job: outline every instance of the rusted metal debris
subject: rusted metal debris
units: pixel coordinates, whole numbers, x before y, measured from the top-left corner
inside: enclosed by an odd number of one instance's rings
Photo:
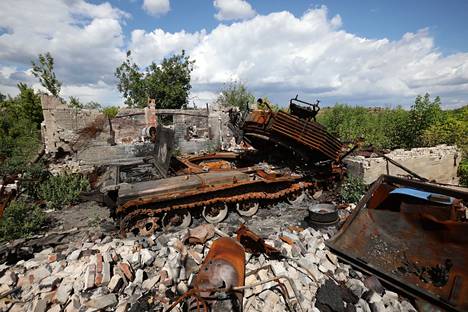
[[[308,161],[324,161],[326,160],[339,161],[342,154],[342,145],[340,141],[327,132],[323,126],[316,122],[311,120],[316,118],[314,114],[305,113],[306,107],[299,110],[299,106],[291,102],[295,115],[281,111],[277,112],[259,110],[237,113],[231,112],[230,117],[231,123],[230,127],[236,136],[238,141],[245,140],[257,149],[264,150],[275,145],[281,146]],[[318,113],[318,103],[316,105],[317,109],[311,111]],[[301,100],[300,103],[307,103]]]
[[[234,211],[245,217],[252,217],[262,205],[282,201],[294,203],[303,199],[306,193],[314,193],[323,185],[341,178],[345,170],[340,162],[342,153],[341,143],[331,135],[319,124],[312,120],[318,110],[318,103],[312,105],[313,109],[303,111],[296,109],[295,115],[283,112],[273,112],[269,110],[257,110],[231,114],[230,126],[239,140],[243,139],[257,149],[238,153],[226,152],[172,157],[170,145],[163,140],[156,139],[154,165],[162,179],[153,179],[126,183],[122,181],[118,169],[114,180],[104,188],[103,201],[114,209],[114,216],[119,220],[122,235],[128,232],[147,235],[159,229],[184,228],[190,226],[192,215],[201,214],[208,223],[217,223],[222,221],[230,211]],[[307,104],[296,97],[294,101],[298,103]],[[282,153],[284,147],[293,155]],[[166,138],[169,143],[169,134],[164,134]]]
[[[222,237],[214,242],[191,286],[192,288],[175,300],[167,310],[168,312],[174,309],[178,305],[185,302],[185,310],[194,311],[244,311],[243,294],[245,289],[254,288],[272,282],[276,283],[271,288],[279,292],[283,298],[290,311],[305,311],[300,303],[302,300],[301,295],[296,288],[294,282],[288,277],[284,275],[276,276],[271,265],[264,266],[245,274],[245,253],[244,249],[236,240],[226,237]],[[246,276],[256,274],[262,270],[267,270],[274,276],[249,285],[244,285]],[[289,288],[284,284],[289,283]]]
[[[199,271],[193,281],[193,288],[173,302],[167,311],[171,311],[174,307],[185,300],[186,304],[186,310],[193,311],[242,311],[243,300],[243,289],[245,278],[245,253],[244,249],[236,240],[226,237],[222,237],[213,242],[211,248],[201,266]]]
[[[248,252],[258,257],[260,254],[264,254],[273,259],[278,259],[283,257],[280,251],[274,247],[266,243],[265,243],[264,239],[260,237],[243,224],[241,224],[239,228],[236,232],[237,236],[237,240],[241,243]]]
[[[327,245],[332,250],[344,261],[348,262],[364,271],[377,276],[384,285],[395,288],[413,298],[429,302],[446,310],[468,310],[468,237],[468,223],[466,219],[466,204],[468,200],[468,192],[453,189],[429,183],[388,176],[382,176],[366,194],[340,231]]]

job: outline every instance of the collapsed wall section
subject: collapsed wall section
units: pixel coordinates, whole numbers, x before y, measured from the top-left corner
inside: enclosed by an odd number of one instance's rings
[[[419,175],[431,181],[434,180],[439,183],[458,184],[457,170],[461,160],[462,155],[460,150],[455,146],[439,145],[435,147],[419,148],[414,148],[410,150],[397,149],[385,155],[395,161]],[[409,173],[392,164],[382,157],[349,156],[343,160],[348,168],[348,172],[352,175],[362,177],[366,184],[370,184],[376,180],[380,175],[385,174],[396,176],[408,176]]]
[[[100,110],[90,109],[76,109],[68,107],[57,98],[50,96],[42,95],[41,100],[44,118],[42,125],[42,135],[47,153],[59,157],[67,155],[83,164],[109,164],[134,163],[154,153],[154,143],[144,138],[142,134],[144,128],[149,126],[144,109],[121,108],[116,118],[108,119]],[[174,132],[174,148],[181,153],[196,153],[216,150],[231,137],[229,130],[221,123],[228,118],[223,111],[203,109],[156,109],[155,113],[164,123],[164,127]]]

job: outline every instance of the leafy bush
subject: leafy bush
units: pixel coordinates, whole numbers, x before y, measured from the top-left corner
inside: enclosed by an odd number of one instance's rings
[[[460,185],[468,187],[468,159],[464,159],[460,164],[459,168],[458,169],[458,175],[460,179],[459,183]]]
[[[103,109],[102,110],[103,113],[107,118],[112,119],[116,117],[119,111],[119,108],[115,106],[108,106],[110,107],[106,107]]]
[[[383,149],[408,148],[431,146],[439,144],[456,144],[466,151],[468,124],[468,106],[456,110],[446,111],[441,111],[441,102],[439,97],[431,100],[429,94],[417,97],[410,110],[405,110],[400,107],[393,109],[370,108],[337,104],[333,107],[322,109],[317,117],[319,122],[326,126],[329,132],[335,135],[341,140],[345,142],[355,141],[362,137],[366,144]]]
[[[56,176],[52,176],[40,187],[39,194],[41,199],[45,200],[50,208],[58,209],[76,202],[81,192],[89,189],[89,181],[81,175],[75,174],[64,174]]]
[[[458,120],[451,116],[449,116],[444,120],[436,123],[428,127],[422,134],[422,138],[424,145],[433,146],[440,144],[455,144],[459,147],[466,151],[467,151],[468,147],[468,123],[461,120]]]
[[[365,193],[367,189],[366,185],[361,177],[356,177],[349,175],[343,181],[340,187],[340,198],[343,202],[350,203],[357,203]]]
[[[224,86],[223,91],[222,89],[216,101],[221,107],[231,108],[232,107],[237,107],[241,110],[248,108],[250,104],[254,103],[255,99],[253,95],[246,87],[242,82],[235,81],[228,84]]]
[[[23,201],[12,201],[9,205],[0,221],[0,241],[9,240],[30,236],[31,235],[37,233],[45,222],[46,218],[44,212],[37,205],[29,204]]]
[[[409,113],[400,107],[393,109],[371,109],[364,107],[355,106],[355,107],[337,103],[334,107],[322,109],[317,118],[319,122],[326,126],[327,130],[344,142],[351,142],[363,138],[367,144],[379,148],[388,148],[390,149],[402,146],[401,137],[402,125],[405,124]]]

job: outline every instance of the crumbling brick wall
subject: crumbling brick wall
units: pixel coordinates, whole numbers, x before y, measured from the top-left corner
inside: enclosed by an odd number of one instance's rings
[[[434,180],[440,183],[458,184],[457,170],[461,160],[461,151],[455,146],[440,145],[435,147],[421,148],[416,148],[409,150],[397,149],[385,155],[421,176],[430,180]],[[382,157],[375,157],[351,156],[343,159],[348,168],[348,172],[352,175],[362,177],[365,183],[369,184],[375,181],[381,174],[388,174],[396,176],[407,176],[409,174],[403,170],[389,163]]]
[[[147,126],[143,109],[134,109],[124,108],[120,109],[117,118],[112,118],[112,128],[114,132],[114,138],[111,134],[108,119],[99,110],[75,109],[66,106],[58,99],[44,94],[41,98],[43,108],[44,120],[42,127],[42,133],[47,153],[55,155],[64,153],[70,155],[75,159],[89,164],[122,162],[131,161],[151,154],[153,145],[149,142],[141,142],[142,129]],[[162,114],[173,116],[173,124],[168,126],[174,129],[174,138],[175,146],[181,153],[196,153],[202,151],[208,151],[220,147],[222,141],[226,141],[230,134],[226,127],[221,124],[222,120],[226,121],[227,115],[221,111],[210,111],[206,109],[182,110],[163,109],[157,111]],[[189,127],[196,130],[196,136],[187,136]]]

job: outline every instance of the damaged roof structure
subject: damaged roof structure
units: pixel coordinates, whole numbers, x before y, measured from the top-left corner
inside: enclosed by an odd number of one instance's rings
[[[320,106],[299,100],[297,96],[290,101],[290,111],[258,110],[158,110],[151,105],[144,111],[121,111],[111,122],[95,111],[70,111],[51,98],[43,97],[45,121],[43,131],[48,149],[65,166],[76,161],[79,170],[100,167],[99,175],[93,183],[94,190],[81,196],[107,205],[115,226],[108,232],[86,232],[77,242],[67,238],[73,231],[11,243],[0,251],[0,292],[0,309],[12,311],[279,311],[412,311],[433,308],[457,311],[468,311],[466,237],[468,192],[424,181],[390,176],[381,176],[357,205],[338,205],[333,199],[335,189],[347,172],[343,160],[355,149],[344,145],[315,120]],[[158,115],[173,116],[170,125],[156,124]]]

